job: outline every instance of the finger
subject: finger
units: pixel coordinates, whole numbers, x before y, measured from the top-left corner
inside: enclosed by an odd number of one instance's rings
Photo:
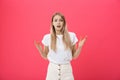
[[[80,36],[80,42],[82,40],[82,36]]]
[[[82,39],[85,40],[87,39],[87,35]]]
[[[85,43],[87,38],[88,37],[84,37],[83,42]]]
[[[40,42],[35,40],[34,41],[35,46],[36,45],[40,44]]]

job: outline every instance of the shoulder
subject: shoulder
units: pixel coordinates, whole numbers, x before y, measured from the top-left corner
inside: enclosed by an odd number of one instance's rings
[[[73,46],[77,41],[78,41],[78,39],[75,33],[73,32],[69,32],[70,38]]]
[[[46,34],[43,36],[43,40],[48,40],[46,41],[50,40],[50,34]]]
[[[69,32],[70,37],[75,37],[77,35],[73,32]]]
[[[49,34],[45,34],[43,38],[50,38],[50,34],[48,33]]]
[[[48,46],[50,42],[50,34],[46,34],[43,36],[42,43],[46,46]]]

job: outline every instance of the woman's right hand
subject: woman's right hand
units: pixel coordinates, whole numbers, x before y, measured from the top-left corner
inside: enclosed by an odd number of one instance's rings
[[[34,44],[40,53],[41,55],[44,59],[47,59],[48,47],[45,47],[45,51],[41,49],[43,48],[42,47],[39,41],[34,40]]]
[[[41,46],[39,41],[34,40],[34,44],[38,50],[42,51],[42,46]]]

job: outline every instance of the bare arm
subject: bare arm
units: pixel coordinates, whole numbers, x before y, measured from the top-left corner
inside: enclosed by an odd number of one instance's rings
[[[44,50],[42,47],[39,42],[34,41],[34,43],[39,52],[44,59],[47,59],[47,55],[49,51],[49,50],[48,46],[44,46]]]
[[[79,56],[83,46],[87,38],[87,36],[86,36],[82,39],[80,39],[78,46],[78,48],[76,48],[76,43],[74,46],[73,44],[72,51],[72,58],[74,59],[78,57]]]
[[[76,48],[76,45],[77,44],[73,45],[72,52],[72,58],[75,59],[79,56],[81,51],[82,47],[80,47]]]

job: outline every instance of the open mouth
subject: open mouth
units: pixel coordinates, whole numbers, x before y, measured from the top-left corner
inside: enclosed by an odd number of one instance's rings
[[[62,26],[59,25],[56,27],[60,28]]]

